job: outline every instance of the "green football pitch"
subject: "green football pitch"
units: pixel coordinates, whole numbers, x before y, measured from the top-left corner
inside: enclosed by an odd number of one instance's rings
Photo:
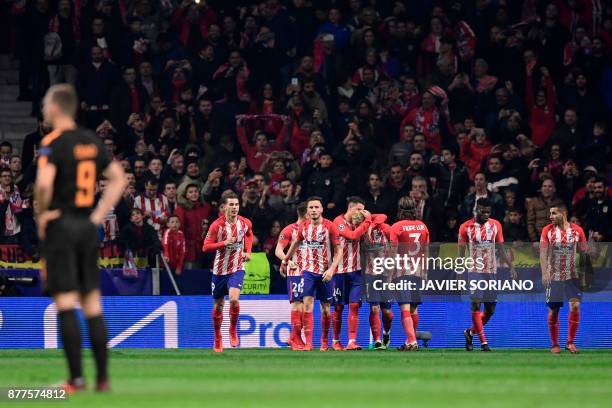
[[[544,407],[612,407],[612,350],[584,350],[578,355],[550,355],[547,350],[495,350],[489,354],[475,351],[429,349],[408,353],[392,351],[330,352],[293,352],[288,350],[256,349],[227,350],[218,356],[210,350],[145,350],[122,349],[111,351],[110,365],[112,392],[100,395],[90,391],[69,397],[69,402],[37,403],[28,406],[114,407],[264,407],[430,407]],[[0,352],[0,388],[52,385],[65,377],[66,368],[61,350],[13,350]],[[93,385],[94,367],[87,349],[85,369],[89,387]],[[1,406],[27,406],[22,403],[0,403]]]

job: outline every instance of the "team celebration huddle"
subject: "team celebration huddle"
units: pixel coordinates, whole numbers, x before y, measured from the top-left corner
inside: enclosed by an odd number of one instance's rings
[[[374,259],[397,255],[416,258],[426,256],[429,250],[430,238],[427,225],[417,219],[418,203],[407,195],[398,200],[396,222],[389,226],[386,214],[371,214],[360,197],[352,196],[347,199],[347,211],[332,221],[323,217],[323,200],[319,197],[311,197],[297,206],[297,221],[286,226],[279,235],[274,254],[281,260],[280,274],[287,279],[287,288],[291,310],[291,331],[287,344],[293,351],[313,351],[313,311],[316,297],[320,305],[321,351],[362,350],[357,341],[360,308],[364,299],[370,306],[369,323],[374,350],[388,350],[393,317],[392,302],[398,303],[405,340],[398,351],[414,351],[419,349],[417,335],[423,283],[427,281],[427,268],[424,263],[415,262],[410,270],[393,269],[382,275],[375,271]],[[550,223],[542,230],[539,248],[541,275],[549,310],[548,323],[552,353],[559,354],[559,312],[565,300],[569,301],[568,332],[565,349],[574,354],[579,352],[574,343],[579,324],[582,290],[586,285],[585,274],[580,266],[591,264],[585,235],[581,227],[568,221],[566,207],[558,206],[550,209]],[[253,237],[251,222],[238,214],[240,205],[237,195],[229,192],[221,198],[220,216],[211,226],[203,246],[203,252],[216,251],[212,279],[214,342],[214,352],[223,352],[222,329],[224,297],[229,297],[229,334],[231,347],[239,347],[238,325],[240,309],[239,298],[245,273],[244,264],[250,259]],[[474,217],[460,225],[458,237],[459,256],[477,260],[467,271],[467,281],[488,282],[496,280],[498,265],[507,264],[512,280],[517,279],[511,251],[499,244],[504,244],[502,224],[491,217],[493,204],[485,197],[475,201]],[[472,325],[463,332],[466,350],[473,351],[474,338],[478,339],[482,351],[491,351],[485,333],[485,326],[493,316],[497,302],[497,291],[479,284],[469,292]],[[382,280],[389,283],[415,289],[395,291],[391,297],[383,291],[371,290],[373,282]],[[348,305],[348,342],[345,347],[340,340],[343,322],[343,310]],[[329,342],[330,328],[332,332],[331,348]]]

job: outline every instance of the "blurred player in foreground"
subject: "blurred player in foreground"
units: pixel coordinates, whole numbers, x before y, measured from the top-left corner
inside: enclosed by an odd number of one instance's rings
[[[122,196],[126,183],[123,169],[117,161],[110,162],[101,140],[92,132],[77,127],[74,118],[78,108],[78,98],[72,85],[61,84],[50,87],[44,99],[43,114],[47,123],[51,124],[54,130],[42,140],[35,189],[38,211],[37,217],[39,237],[43,243],[43,251],[46,268],[46,288],[53,297],[58,313],[62,343],[69,368],[70,378],[64,387],[69,394],[86,388],[82,373],[80,324],[75,310],[79,301],[86,320],[97,369],[97,391],[109,391],[107,367],[107,332],[102,313],[98,263],[98,229],[108,213],[118,202]],[[96,180],[102,176],[109,182],[94,208]]]
[[[398,221],[391,226],[390,233],[390,241],[397,249],[397,253],[401,255],[405,254],[418,260],[420,258],[424,261],[427,251],[427,246],[430,240],[427,226],[421,221],[417,219],[417,204],[413,198],[406,196],[400,199],[398,203]],[[403,291],[397,300],[401,310],[402,323],[406,336],[406,341],[397,349],[401,351],[409,351],[418,350],[416,335],[419,320],[418,311],[418,306],[422,303],[419,289]],[[396,281],[404,281],[413,282],[417,289],[421,287],[422,280],[426,279],[426,265],[422,264],[415,266],[415,270],[399,272]]]
[[[458,241],[461,257],[466,257],[465,248],[469,246],[469,256],[474,260],[475,266],[474,270],[468,270],[468,281],[482,281],[495,280],[497,271],[496,250],[496,243],[504,244],[502,226],[498,221],[490,217],[492,209],[492,203],[486,198],[481,198],[476,201],[475,217],[463,223],[459,228]],[[473,326],[463,332],[466,342],[465,348],[469,351],[473,351],[473,335],[477,334],[481,344],[481,350],[486,352],[491,351],[484,332],[484,327],[494,313],[498,294],[493,290],[477,290],[470,292]],[[499,250],[501,260],[509,266],[512,278],[516,279],[516,273],[504,248],[500,245]],[[481,313],[481,303],[484,303],[484,311]],[[483,267],[479,268],[478,258],[480,260]]]
[[[586,274],[583,269],[590,265],[587,242],[583,229],[579,226],[567,221],[567,209],[563,207],[551,207],[550,212],[550,224],[543,228],[540,241],[540,261],[543,283],[546,290],[546,299],[549,309],[548,324],[552,344],[551,353],[558,355],[561,351],[558,341],[559,324],[558,319],[559,311],[565,299],[569,299],[570,311],[568,318],[568,336],[565,349],[574,354],[579,352],[574,342],[578,329],[580,317],[580,304],[583,289],[586,285]],[[576,248],[581,252],[580,266],[582,270],[580,274],[576,263]]]
[[[330,304],[333,299],[333,277],[341,258],[341,240],[337,229],[331,221],[322,217],[323,209],[322,199],[318,197],[311,197],[307,200],[308,210],[308,218],[299,228],[296,238],[292,243],[284,259],[291,259],[294,253],[304,240],[306,244],[306,260],[303,267],[302,276],[304,284],[303,294],[304,312],[304,332],[306,339],[304,350],[312,350],[313,313],[314,299],[315,295],[320,302],[321,312],[321,326],[322,330],[320,351],[326,351],[329,347],[330,310]],[[297,267],[290,260],[288,268]]]
[[[222,215],[214,221],[210,227],[203,245],[203,252],[209,252],[216,251],[213,267],[213,273],[211,285],[214,302],[212,313],[214,332],[214,352],[223,352],[221,328],[223,319],[223,312],[225,296],[228,295],[230,304],[229,314],[230,318],[229,334],[231,347],[239,347],[237,328],[240,308],[239,303],[239,297],[245,275],[244,262],[250,261],[253,238],[252,225],[251,221],[239,215],[239,198],[234,192],[223,193],[221,200]]]
[[[307,218],[307,202],[302,202],[297,207],[298,218],[296,222],[288,225],[282,230],[279,236],[275,251],[275,255],[282,261],[280,271],[281,276],[287,277],[287,287],[291,309],[291,332],[288,344],[294,350],[302,350],[305,345],[302,338],[303,314],[304,310],[303,303],[303,289],[304,283],[301,275],[307,254],[305,242],[303,240],[291,259],[295,267],[289,268],[287,259],[284,250],[296,239],[299,228]]]

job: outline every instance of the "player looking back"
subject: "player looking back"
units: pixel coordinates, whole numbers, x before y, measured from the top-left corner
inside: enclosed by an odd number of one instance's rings
[[[400,199],[398,203],[398,221],[391,226],[390,235],[390,242],[398,248],[398,255],[406,254],[415,259],[424,258],[430,238],[427,226],[422,221],[417,220],[416,213],[417,204],[413,198],[406,196]],[[418,306],[422,303],[419,289],[402,291],[402,293],[398,300],[402,317],[402,323],[406,336],[406,342],[397,349],[401,351],[407,351],[418,350],[416,335],[418,324]],[[396,279],[412,282],[420,289],[422,279],[426,278],[425,265],[420,265],[413,270],[401,273]]]
[[[461,224],[459,229],[458,240],[460,256],[465,257],[465,248],[469,245],[469,256],[474,260],[476,265],[474,270],[468,270],[468,280],[472,281],[491,280],[496,279],[497,267],[495,252],[496,248],[495,243],[503,243],[504,239],[501,224],[496,220],[490,218],[492,207],[491,202],[486,198],[481,198],[476,201],[475,217]],[[481,351],[490,351],[483,327],[490,319],[495,311],[497,294],[494,290],[476,290],[471,292],[472,328],[464,330],[464,336],[466,340],[466,350],[473,351],[473,335],[477,334],[481,344]],[[503,247],[500,246],[500,256],[505,263],[509,265],[512,278],[516,277],[515,271]],[[481,303],[484,303],[484,311],[481,313]],[[484,266],[479,269],[478,264]],[[481,259],[480,264],[477,259]]]
[[[306,244],[306,260],[303,266],[302,276],[304,284],[303,294],[304,312],[304,332],[306,339],[304,350],[312,350],[313,313],[314,299],[315,295],[320,302],[321,312],[321,321],[322,333],[320,351],[327,351],[329,344],[330,312],[330,304],[333,298],[333,277],[341,257],[341,239],[336,227],[331,221],[322,217],[323,209],[322,199],[318,197],[311,197],[307,200],[308,210],[308,219],[300,226],[296,238],[292,243],[284,259],[290,259],[304,240]],[[288,261],[288,268],[294,267],[293,261]]]
[[[216,251],[213,267],[213,273],[211,285],[214,302],[212,313],[214,332],[214,352],[223,352],[221,328],[223,319],[224,298],[228,295],[230,303],[230,326],[229,330],[231,347],[239,347],[237,328],[240,308],[239,303],[239,297],[245,275],[244,262],[250,260],[253,238],[252,226],[251,221],[239,215],[239,198],[234,192],[222,194],[221,203],[223,209],[222,215],[213,222],[203,244],[203,252],[209,252]]]
[[[44,99],[43,112],[46,121],[55,129],[42,139],[36,179],[35,192],[38,208],[37,218],[39,235],[43,244],[43,254],[46,271],[46,288],[52,296],[57,308],[64,353],[68,362],[70,378],[64,387],[68,393],[84,389],[85,385],[82,372],[80,327],[75,308],[79,301],[87,323],[90,340],[97,368],[97,391],[109,390],[107,367],[107,333],[102,313],[98,263],[98,229],[108,213],[119,202],[126,184],[123,170],[118,162],[110,162],[101,140],[92,132],[77,127],[74,119],[78,106],[78,100],[74,89],[71,85],[61,84],[50,87]],[[103,175],[109,182],[97,204],[94,208],[96,180]]]
[[[585,266],[590,264],[585,234],[581,227],[567,221],[567,208],[558,206],[550,208],[550,224],[543,228],[540,241],[540,260],[543,284],[546,289],[546,301],[550,310],[548,319],[549,331],[552,343],[551,353],[557,354],[561,352],[558,341],[558,315],[565,299],[569,299],[570,311],[568,318],[568,336],[565,348],[573,354],[579,352],[575,345],[574,340],[578,330],[580,315],[580,303],[582,295],[582,287],[586,286],[586,277],[584,273],[579,274],[576,264],[576,248],[581,252],[581,266]]]
[[[304,344],[301,336],[304,309],[303,304],[303,289],[304,283],[301,275],[306,258],[306,245],[303,240],[291,259],[295,265],[293,268],[288,268],[287,261],[284,251],[296,237],[300,226],[307,218],[307,203],[303,202],[297,205],[298,218],[296,222],[288,225],[282,230],[279,236],[275,251],[275,255],[282,261],[280,271],[281,276],[287,277],[287,287],[291,309],[291,334],[288,342],[293,350],[303,350]]]
[[[342,316],[345,304],[349,304],[348,324],[349,340],[346,350],[362,350],[356,341],[359,317],[359,310],[361,302],[361,288],[362,280],[361,271],[362,265],[361,258],[360,241],[363,235],[366,234],[371,224],[371,215],[365,210],[364,201],[359,197],[353,196],[348,198],[348,208],[345,214],[340,215],[334,219],[334,223],[341,237],[342,245],[340,262],[334,278],[334,304],[332,349],[340,351],[344,349],[339,339],[342,323]],[[352,222],[352,216],[357,213],[362,213],[366,219],[357,227]]]

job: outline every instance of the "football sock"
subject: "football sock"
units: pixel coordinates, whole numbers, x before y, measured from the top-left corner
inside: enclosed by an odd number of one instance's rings
[[[416,341],[416,337],[412,320],[411,315],[409,311],[403,311],[401,312],[402,316],[402,325],[404,329],[406,337],[406,342],[407,344],[412,343]]]
[[[304,319],[303,326],[304,333],[306,342],[308,345],[312,345],[313,325],[313,313],[311,312],[303,312]]]
[[[353,341],[356,340],[357,333],[358,329],[359,315],[359,306],[360,306],[358,302],[354,302],[349,304],[349,318],[348,322],[349,336],[349,341]]]
[[[97,369],[97,383],[107,379],[107,364],[108,360],[107,355],[108,355],[107,346],[107,329],[102,315],[101,315],[87,319],[90,341]]]
[[[81,353],[81,336],[79,322],[75,310],[67,310],[65,311],[60,311],[58,314],[60,325],[60,333],[65,355],[67,359],[70,373],[70,380],[80,379],[82,376]]]
[[[222,310],[217,310],[217,308],[213,307],[212,312],[213,325],[214,329],[214,333],[215,337],[220,336],[221,336],[221,328],[223,320],[223,314]]]
[[[375,342],[377,342],[381,340],[381,332],[380,334],[381,324],[379,314],[372,311],[370,311],[369,320],[371,331]]]
[[[290,340],[293,341],[300,335],[299,334],[301,330],[300,319],[300,312],[298,311],[292,310],[291,313],[291,331]]]
[[[568,343],[574,343],[574,340],[578,330],[580,317],[580,313],[577,309],[576,311],[570,311],[568,318]]]
[[[345,305],[336,304],[334,305],[333,320],[333,340],[339,340],[340,333],[341,331],[344,306]]]
[[[548,320],[549,331],[551,339],[551,341],[553,346],[557,346],[558,344],[558,337],[559,329],[558,314],[549,313]]]
[[[230,333],[236,333],[238,320],[239,318],[240,307],[238,303],[234,303],[230,305],[229,316],[230,314]]]
[[[415,333],[416,333],[418,329],[419,317],[418,312],[416,311],[413,313],[411,313],[411,317],[413,322],[413,325]]]
[[[482,321],[481,312],[479,311],[473,311],[472,314],[472,318],[473,326],[471,330],[473,334],[474,333],[478,334],[479,339],[481,344],[486,344],[487,342],[484,332]]]
[[[324,339],[328,339],[329,337],[329,331],[331,323],[331,316],[330,314],[322,313],[321,316],[321,323],[322,333],[321,338]]]
[[[393,319],[394,316],[392,311],[387,314],[388,313],[383,312],[382,317],[383,324],[383,328],[385,333],[389,333],[390,331]]]

